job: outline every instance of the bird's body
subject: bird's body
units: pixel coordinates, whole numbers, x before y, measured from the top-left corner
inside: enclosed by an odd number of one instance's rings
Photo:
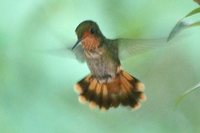
[[[120,66],[120,61],[118,57],[118,50],[116,46],[114,49],[109,49],[107,44],[110,42],[112,42],[111,40],[107,40],[101,45],[102,47],[94,49],[95,50],[84,50],[86,61],[91,72],[95,78],[101,82],[105,82],[107,80],[111,79],[115,77],[117,73],[117,70]]]
[[[105,37],[101,32],[98,26],[95,22],[91,21],[84,21],[76,27],[76,32],[78,37],[78,41],[73,48],[73,50],[80,41],[82,46],[83,57],[86,61],[91,73],[77,83],[75,87],[76,91],[80,94],[79,100],[83,102],[84,101],[88,101],[91,107],[98,106],[100,108],[107,109],[110,107],[116,107],[121,104],[125,106],[129,106],[135,109],[140,106],[140,101],[145,100],[145,96],[143,93],[144,85],[140,81],[129,74],[123,70],[122,70],[120,61],[119,56],[119,44],[121,40],[117,39],[112,40]]]

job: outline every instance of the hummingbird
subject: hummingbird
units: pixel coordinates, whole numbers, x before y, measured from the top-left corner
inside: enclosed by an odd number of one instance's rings
[[[103,110],[107,110],[112,107],[116,108],[120,105],[129,107],[134,110],[139,108],[141,106],[141,102],[146,100],[146,95],[145,97],[144,90],[145,86],[141,81],[123,69],[120,61],[121,57],[128,56],[129,53],[138,55],[137,54],[147,49],[156,47],[158,43],[153,43],[153,45],[146,45],[150,42],[147,40],[138,40],[118,38],[116,39],[109,39],[104,36],[96,22],[91,20],[87,20],[80,23],[75,30],[78,39],[74,46],[71,49],[74,53],[79,61],[86,62],[91,73],[89,74],[75,84],[74,89],[78,93],[79,97],[79,101],[82,103],[89,103],[90,108],[98,107]]]

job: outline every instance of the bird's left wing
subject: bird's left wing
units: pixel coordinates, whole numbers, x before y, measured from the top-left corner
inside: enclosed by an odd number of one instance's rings
[[[161,39],[126,39],[120,38],[115,40],[117,45],[118,45],[119,53],[119,58],[121,59],[125,59],[131,56],[133,56],[141,54],[151,50],[159,48],[168,46],[167,43],[166,39],[165,38]]]

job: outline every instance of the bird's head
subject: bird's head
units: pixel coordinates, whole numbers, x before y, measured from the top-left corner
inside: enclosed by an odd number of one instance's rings
[[[72,49],[73,49],[81,42],[82,45],[84,49],[89,50],[91,50],[99,47],[101,42],[101,41],[104,37],[100,30],[98,25],[93,21],[89,20],[87,20],[82,22],[77,26],[77,27],[75,31],[77,35],[78,40],[76,44],[74,45]]]

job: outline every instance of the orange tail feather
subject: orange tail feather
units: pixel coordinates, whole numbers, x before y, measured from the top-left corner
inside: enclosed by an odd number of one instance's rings
[[[75,89],[80,96],[79,97],[80,102],[85,103],[86,101],[89,102],[90,107],[93,108],[97,106],[102,109],[108,109],[111,107],[118,107],[120,104],[124,106],[129,106],[134,109],[140,107],[140,102],[145,100],[147,98],[146,97],[143,92],[144,90],[144,84],[142,83],[137,79],[132,76],[126,72],[121,70],[117,76],[115,78],[108,82],[102,83],[97,80],[91,75],[86,76],[86,77],[81,80],[76,84]]]

